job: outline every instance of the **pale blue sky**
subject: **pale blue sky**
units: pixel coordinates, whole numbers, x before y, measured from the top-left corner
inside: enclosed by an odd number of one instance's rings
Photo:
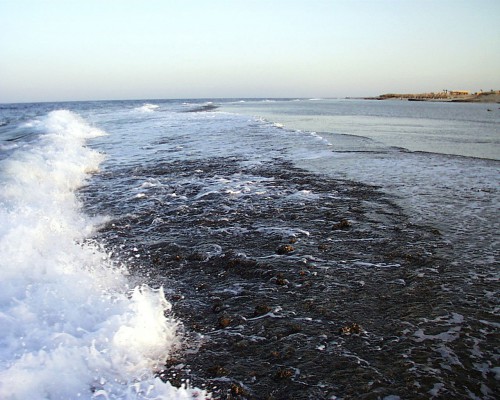
[[[387,92],[437,91],[443,89],[500,89],[500,0],[494,0],[139,0],[0,0],[0,102],[106,99],[182,98],[195,97],[334,97],[375,95]]]

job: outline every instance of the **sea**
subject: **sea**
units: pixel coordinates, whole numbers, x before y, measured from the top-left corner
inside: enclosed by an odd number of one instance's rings
[[[500,104],[492,104],[330,99],[185,99],[46,103],[0,104],[0,398],[7,400],[61,399],[497,399],[500,395],[499,207],[500,203]]]

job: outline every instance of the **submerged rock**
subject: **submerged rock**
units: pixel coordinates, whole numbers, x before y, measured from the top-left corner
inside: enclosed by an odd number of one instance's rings
[[[287,244],[279,246],[276,250],[276,252],[278,255],[282,255],[287,254],[294,251],[295,250],[294,247],[288,244]]]
[[[218,320],[218,323],[219,327],[224,328],[228,327],[231,323],[232,321],[230,317],[226,315],[222,315]]]
[[[335,223],[332,227],[333,230],[344,230],[348,229],[352,227],[352,223],[348,220],[346,219],[342,219],[341,221],[336,224]]]
[[[280,380],[285,379],[290,379],[293,375],[294,377],[294,372],[292,369],[288,368],[280,368],[275,375],[275,378]]]
[[[282,273],[278,273],[275,279],[274,280],[275,284],[279,285],[280,286],[286,286],[289,282],[284,276]]]
[[[232,384],[230,390],[231,394],[234,396],[246,396],[248,395],[246,391],[243,388],[243,387],[238,384]]]
[[[217,365],[212,366],[207,369],[208,374],[213,377],[218,377],[225,376],[229,374],[229,371],[222,366],[217,364]]]
[[[256,306],[254,311],[253,316],[256,317],[267,314],[267,313],[271,311],[272,309],[271,307],[265,304],[261,304]]]
[[[355,323],[351,323],[339,329],[339,334],[344,335],[359,334],[363,332],[363,330],[361,326],[359,324]]]

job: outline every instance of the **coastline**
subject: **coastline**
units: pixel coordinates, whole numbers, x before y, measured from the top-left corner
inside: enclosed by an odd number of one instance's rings
[[[461,103],[465,102],[476,103],[495,103],[500,104],[500,91],[492,91],[488,92],[482,92],[473,94],[461,95],[455,95],[443,92],[439,93],[400,94],[393,93],[384,94],[374,97],[364,97],[365,100],[389,100],[412,101],[440,102]]]

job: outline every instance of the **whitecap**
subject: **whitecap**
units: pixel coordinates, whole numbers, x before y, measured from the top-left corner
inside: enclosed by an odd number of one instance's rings
[[[141,112],[148,113],[153,112],[159,108],[159,106],[155,104],[147,103],[139,107],[136,107],[134,110]]]

